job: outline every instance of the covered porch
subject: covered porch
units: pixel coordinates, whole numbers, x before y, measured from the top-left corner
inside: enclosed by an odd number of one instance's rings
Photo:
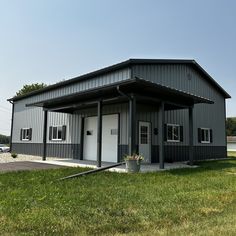
[[[175,89],[138,78],[137,78],[127,80],[96,88],[69,95],[43,101],[31,104],[27,104],[27,106],[36,106],[44,108],[43,152],[43,160],[46,160],[47,152],[47,133],[48,111],[53,112],[60,112],[73,114],[76,110],[87,108],[95,108],[97,112],[97,141],[96,164],[98,168],[107,163],[102,163],[102,124],[103,106],[110,104],[128,103],[128,154],[139,153],[139,147],[137,143],[137,104],[147,104],[154,107],[158,114],[158,126],[156,131],[158,136],[158,150],[159,168],[164,170],[165,166],[164,135],[164,112],[169,110],[188,109],[189,133],[188,153],[190,165],[193,165],[194,158],[193,141],[193,115],[194,105],[198,103],[205,103],[212,104],[213,102],[206,98],[201,97]],[[81,148],[80,158],[83,159],[83,148]]]

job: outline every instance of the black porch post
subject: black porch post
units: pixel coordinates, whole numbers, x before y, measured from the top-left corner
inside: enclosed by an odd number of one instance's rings
[[[47,147],[47,125],[48,115],[48,111],[46,110],[44,110],[44,119],[43,134],[43,155],[42,160],[45,161],[46,161]]]
[[[10,144],[10,152],[14,151],[13,150],[12,147],[13,133],[13,129],[14,115],[14,108],[15,106],[13,102],[11,102],[12,106],[12,110],[11,125],[11,129]]]
[[[189,107],[188,109],[189,115],[189,164],[192,165],[193,165],[194,154],[193,145],[193,107]]]
[[[137,153],[136,140],[136,99],[133,95],[132,97],[129,101],[129,134],[128,138],[129,150],[129,155],[132,155],[133,153]]]
[[[159,167],[160,169],[164,169],[164,102],[161,102],[161,103],[158,110],[158,135],[159,151]]]
[[[101,167],[102,150],[102,103],[100,100],[97,105],[97,167]]]

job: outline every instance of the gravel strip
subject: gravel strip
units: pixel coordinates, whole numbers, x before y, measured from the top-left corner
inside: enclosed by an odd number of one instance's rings
[[[17,158],[12,158],[10,153],[0,153],[0,163],[19,162],[17,161],[29,161],[42,160],[42,157],[40,156],[35,156],[22,154],[18,154]],[[47,160],[55,160],[55,158],[53,158],[47,157]]]

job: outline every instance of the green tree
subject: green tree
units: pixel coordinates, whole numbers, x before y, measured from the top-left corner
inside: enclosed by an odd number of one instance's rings
[[[226,130],[227,136],[236,136],[236,119],[235,117],[233,118],[227,118],[226,121]]]
[[[0,133],[0,143],[3,144],[9,144],[10,142],[10,137],[9,136],[1,135]]]
[[[31,92],[41,89],[46,87],[47,85],[43,83],[33,83],[35,84],[24,85],[17,93],[16,91],[16,96],[24,95]]]

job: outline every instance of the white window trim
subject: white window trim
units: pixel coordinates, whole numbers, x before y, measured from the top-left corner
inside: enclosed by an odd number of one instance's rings
[[[201,143],[206,144],[210,144],[211,143],[210,132],[211,129],[209,128],[202,128],[202,127],[199,129],[203,130],[207,130],[208,132],[208,136],[209,140],[207,141],[202,141],[201,139]]]
[[[166,134],[167,142],[172,142],[179,143],[180,141],[180,125],[178,124],[172,124],[168,123],[166,124],[167,126],[166,131],[167,133]],[[172,126],[178,127],[178,132],[179,136],[178,134],[178,140],[172,140],[168,139],[168,126],[174,127]],[[172,134],[172,139],[173,137],[173,132]]]
[[[62,131],[62,128],[63,126],[62,125],[52,126],[52,139],[51,139],[52,141],[62,141],[63,140],[61,136],[61,139],[56,138],[55,139],[53,138],[53,130],[54,128],[57,128],[57,137],[58,137],[58,128],[60,127]],[[61,132],[63,132],[61,131]],[[62,134],[61,135],[62,135]]]
[[[24,130],[28,130],[29,132],[30,128],[22,128],[22,141],[30,141],[29,136],[27,137],[29,138],[23,138],[24,134]]]

